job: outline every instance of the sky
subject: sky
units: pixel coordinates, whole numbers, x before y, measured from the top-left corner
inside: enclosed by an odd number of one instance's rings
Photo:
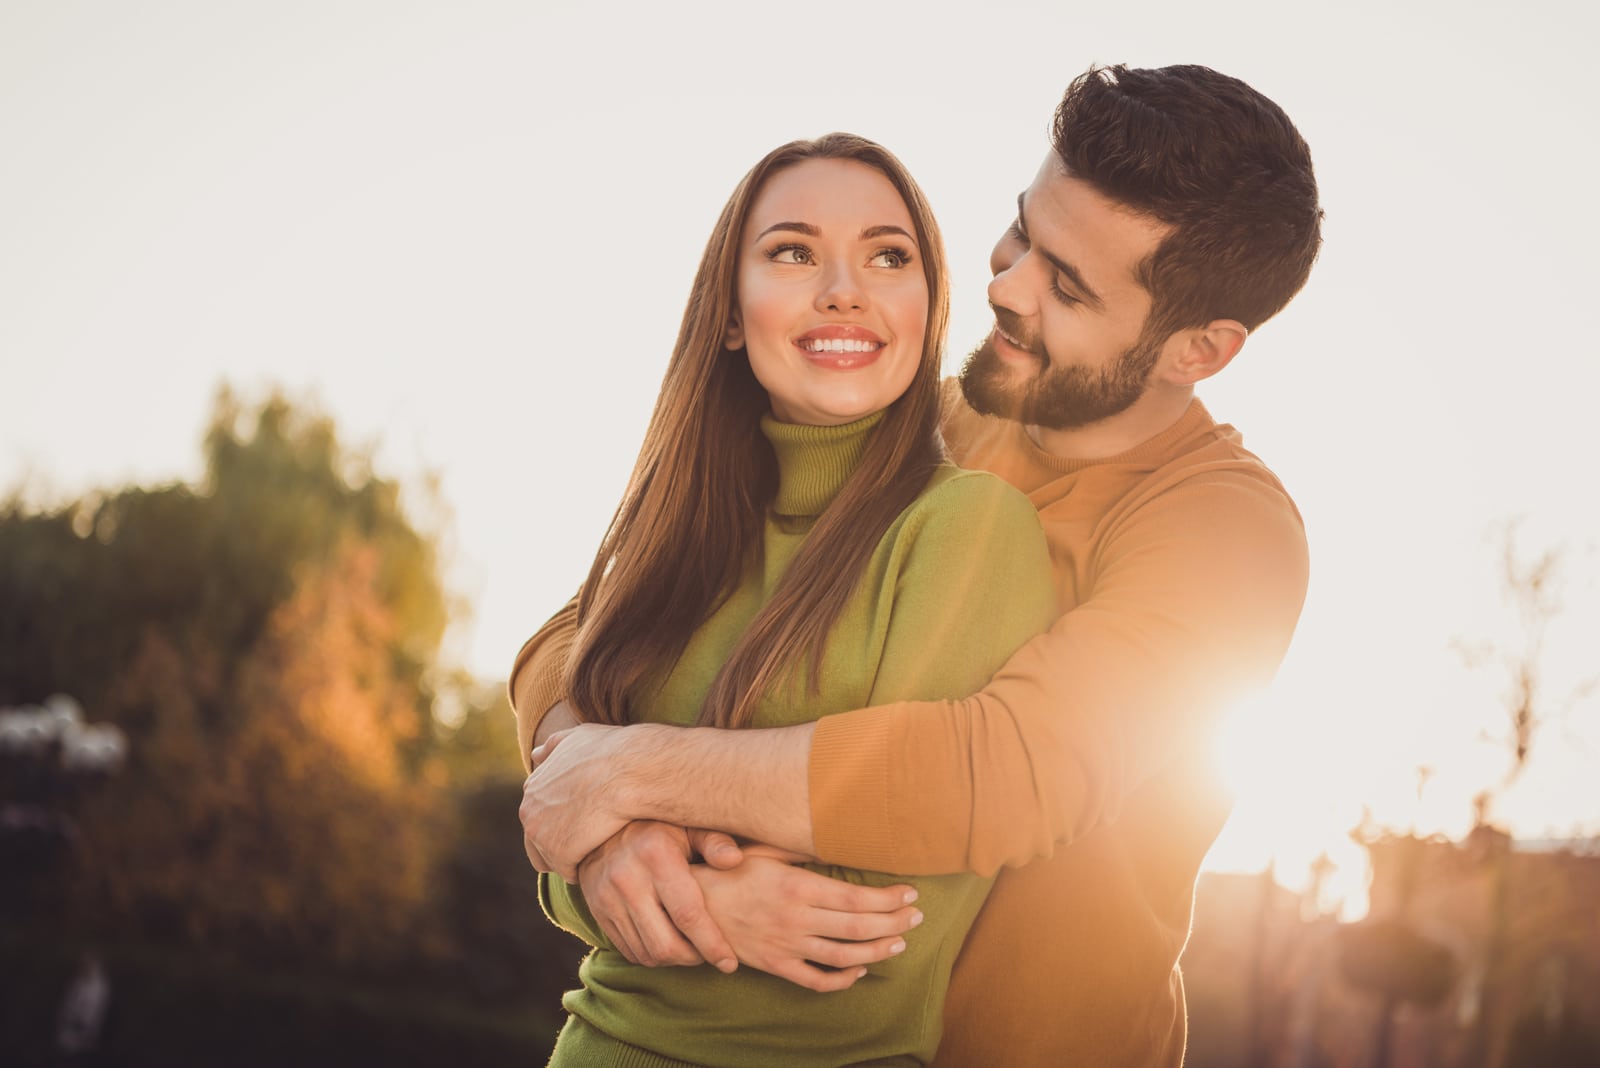
[[[449,586],[470,609],[450,632],[447,655],[486,678],[502,677],[519,643],[577,588],[632,466],[700,250],[719,209],[744,169],[777,143],[841,128],[884,142],[920,180],[942,222],[954,276],[950,371],[987,331],[987,254],[1046,152],[1049,115],[1067,80],[1094,62],[1204,63],[1244,79],[1284,106],[1312,146],[1326,213],[1324,250],[1307,289],[1199,394],[1288,484],[1307,522],[1314,572],[1302,623],[1276,686],[1241,711],[1219,755],[1239,786],[1239,807],[1212,860],[1241,868],[1275,860],[1291,882],[1319,850],[1346,864],[1357,822],[1456,835],[1471,825],[1471,797],[1505,774],[1503,671],[1466,665],[1458,645],[1514,649],[1523,636],[1499,588],[1500,533],[1511,524],[1524,554],[1561,550],[1560,601],[1542,659],[1549,714],[1523,774],[1493,813],[1525,837],[1600,833],[1600,700],[1561,700],[1600,670],[1600,506],[1586,470],[1597,456],[1589,418],[1600,377],[1592,313],[1600,223],[1590,207],[1600,151],[1600,92],[1586,73],[1600,22],[1593,5],[1563,4],[1153,2],[1140,5],[884,2],[757,4],[238,2],[3,0],[0,14],[0,485],[44,507],[94,488],[198,477],[201,431],[221,383],[257,399],[277,387],[333,416],[347,441],[374,448],[379,471],[416,487],[436,475],[446,510],[416,508],[446,538]]]

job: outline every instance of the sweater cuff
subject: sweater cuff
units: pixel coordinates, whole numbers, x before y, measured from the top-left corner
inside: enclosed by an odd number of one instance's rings
[[[532,742],[544,717],[554,705],[566,697],[563,685],[564,664],[552,657],[533,658],[524,654],[534,640],[530,639],[514,666],[508,685],[510,701],[517,723],[520,754],[525,771],[531,771],[531,752]]]
[[[890,855],[895,838],[888,797],[894,716],[887,709],[868,709],[824,717],[818,721],[813,734],[808,771],[809,792],[814,844],[819,861],[877,871],[893,870]]]

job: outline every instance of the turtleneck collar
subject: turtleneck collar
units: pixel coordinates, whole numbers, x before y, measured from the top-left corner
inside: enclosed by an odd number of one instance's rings
[[[794,517],[817,517],[827,507],[857,467],[864,453],[871,429],[881,421],[884,413],[880,410],[858,421],[838,426],[814,426],[779,422],[769,414],[761,418],[761,431],[774,448],[780,479],[772,510],[778,515]]]

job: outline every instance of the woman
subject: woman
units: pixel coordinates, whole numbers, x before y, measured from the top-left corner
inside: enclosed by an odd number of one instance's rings
[[[948,304],[941,238],[920,190],[892,154],[867,140],[835,134],[775,149],[745,176],[725,208],[705,250],[638,464],[579,598],[580,626],[566,676],[570,703],[598,723],[653,721],[731,728],[786,725],[884,701],[964,696],[981,686],[1017,647],[1055,615],[1047,552],[1035,512],[1024,497],[993,477],[945,464],[938,429],[938,376]],[[783,1065],[924,1063],[935,1051],[949,970],[989,882],[968,874],[908,879],[817,865],[825,874],[880,886],[909,881],[927,918],[902,954],[875,966],[849,990],[821,995],[748,967],[726,976],[710,966],[652,969],[631,964],[609,944],[574,887],[544,876],[541,894],[551,919],[596,946],[579,971],[584,986],[563,998],[571,1015],[553,1054],[552,1065]]]

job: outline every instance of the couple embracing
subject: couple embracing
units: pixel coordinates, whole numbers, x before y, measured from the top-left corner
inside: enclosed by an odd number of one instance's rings
[[[1093,68],[1072,82],[1055,113],[1050,149],[991,254],[993,329],[953,381],[939,384],[948,302],[943,247],[933,215],[914,180],[885,148],[844,133],[780,146],[737,186],[708,241],[632,480],[578,596],[522,648],[511,680],[522,751],[531,764],[520,816],[548,915],[590,944],[553,1065],[1180,1065],[1186,1032],[1180,956],[1199,867],[1229,808],[1210,760],[1211,740],[1229,703],[1270,679],[1288,644],[1306,591],[1307,557],[1302,520],[1280,482],[1194,395],[1303,286],[1318,251],[1321,215],[1308,147],[1280,108],[1244,83],[1202,67]]]

